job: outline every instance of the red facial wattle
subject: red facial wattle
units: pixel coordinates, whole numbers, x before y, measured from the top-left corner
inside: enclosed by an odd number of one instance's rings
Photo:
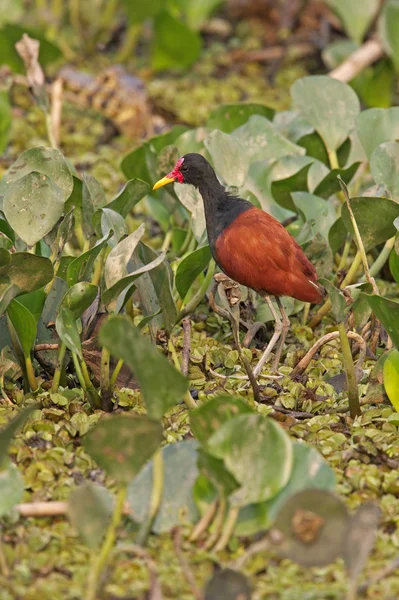
[[[180,158],[176,163],[176,164],[172,171],[166,176],[172,178],[180,183],[183,183],[184,179],[184,178],[180,170],[181,167],[184,161],[184,158]]]

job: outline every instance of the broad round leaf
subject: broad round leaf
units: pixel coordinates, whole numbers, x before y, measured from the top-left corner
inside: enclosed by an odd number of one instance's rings
[[[69,197],[72,192],[73,186],[73,178],[69,168],[62,154],[57,150],[51,148],[41,147],[36,147],[23,152],[4,174],[0,184],[0,194],[5,194],[8,188],[18,180],[33,172],[40,173],[47,176],[52,182],[56,186],[62,190],[64,202]]]
[[[399,0],[386,0],[383,5],[380,21],[379,22],[381,38],[383,44],[387,52],[391,57],[397,71],[399,71],[399,38],[398,34],[399,28]]]
[[[383,369],[385,391],[396,411],[399,413],[399,350],[395,349],[389,353],[384,362]]]
[[[240,103],[238,104],[228,104],[220,106],[211,112],[206,125],[209,129],[217,129],[225,133],[230,133],[248,121],[249,117],[255,114],[259,115],[272,121],[274,114],[274,110],[264,105],[249,103]]]
[[[132,179],[127,182],[116,198],[106,205],[106,208],[114,211],[120,214],[125,219],[132,209],[150,190],[150,186],[146,182],[139,179]]]
[[[112,249],[107,258],[105,265],[104,276],[107,289],[111,288],[116,283],[122,278],[128,275],[127,269],[127,265],[137,245],[145,231],[145,226],[143,222],[134,232],[117,244],[115,248]]]
[[[179,264],[176,271],[175,282],[176,288],[181,298],[184,299],[191,286],[197,277],[207,266],[212,256],[209,246],[208,245],[198,248],[185,257]]]
[[[152,67],[156,70],[162,70],[172,68],[184,68],[188,67],[198,58],[201,48],[201,39],[198,33],[191,30],[181,21],[176,19],[166,12],[163,12],[155,18],[154,25],[154,30],[152,38]]]
[[[373,197],[365,196],[351,198],[350,202],[353,213],[358,226],[362,241],[365,248],[366,252],[370,250],[379,244],[383,243],[395,235],[396,231],[394,224],[395,219],[399,216],[399,204],[387,198],[381,197]],[[353,234],[353,228],[348,209],[344,203],[341,214],[342,220],[347,230]]]
[[[188,522],[193,523],[198,519],[198,513],[193,496],[193,487],[198,475],[197,458],[197,442],[193,440],[185,440],[176,443],[170,444],[162,449],[164,469],[164,485],[160,509],[154,522],[152,529],[157,534],[169,531],[174,527]],[[148,512],[153,484],[153,465],[151,460],[130,484],[128,490],[128,502],[132,518],[138,522],[144,521]]]
[[[118,359],[122,358],[133,373],[138,382],[150,417],[161,419],[166,411],[172,406],[181,401],[188,389],[188,380],[170,364],[166,357],[162,355],[159,351],[148,339],[141,335],[139,331],[127,317],[115,316],[108,319],[101,328],[99,336],[100,343],[104,346]]]
[[[332,309],[336,322],[339,323],[344,322],[346,314],[349,309],[346,305],[345,297],[340,289],[335,286],[327,279],[322,278],[318,281],[320,281],[321,285],[325,287],[332,305]]]
[[[4,198],[3,208],[6,218],[15,231],[28,246],[32,246],[46,235],[56,224],[63,214],[65,197],[62,189],[55,184],[48,176],[37,172],[31,172],[7,187]]]
[[[233,506],[243,506],[250,503],[260,502],[273,497],[287,484],[291,473],[293,460],[292,444],[288,436],[282,428],[269,418],[255,414],[245,414],[236,417],[223,424],[207,441],[207,452],[215,457],[223,460],[226,467],[242,486],[230,496],[230,501]]]
[[[360,104],[357,96],[350,86],[327,76],[310,76],[298,80],[290,87],[294,106],[314,128],[320,135],[324,141],[329,151],[336,151],[346,139],[354,127],[354,120],[360,111]]]
[[[399,140],[399,107],[392,107],[390,108],[372,108],[361,112],[356,119],[356,128],[359,139],[369,160],[374,150],[381,144],[387,142]]]
[[[75,314],[65,306],[60,308],[59,312],[56,319],[56,330],[59,337],[64,344],[74,353],[78,355],[81,360],[82,358],[82,350],[80,337]]]
[[[84,438],[84,446],[86,450],[107,473],[118,481],[119,485],[127,485],[139,472],[147,461],[154,453],[160,445],[163,439],[163,429],[160,422],[143,415],[131,414],[119,414],[102,419]]]
[[[16,466],[11,461],[7,460],[0,471],[0,517],[2,517],[8,513],[18,503],[22,500],[24,489],[24,479]]]
[[[179,200],[186,209],[191,213],[192,219],[192,227],[194,235],[197,241],[201,240],[204,234],[206,228],[204,208],[203,201],[200,192],[194,186],[186,185],[174,184],[174,191]]]
[[[198,408],[190,411],[190,423],[192,431],[201,444],[205,445],[208,439],[225,423],[231,419],[245,413],[254,413],[248,404],[238,397],[227,395],[219,395],[208,401]]]
[[[68,500],[68,516],[72,524],[83,540],[85,544],[91,548],[95,548],[99,546],[107,528],[113,509],[113,498],[111,493],[105,488],[90,482],[86,482],[71,493]]]
[[[348,35],[356,42],[360,45],[379,8],[380,4],[379,0],[363,0],[360,2],[356,1],[338,0],[327,0],[327,4],[336,12],[342,23]]]
[[[299,492],[291,496],[280,509],[273,526],[273,531],[278,532],[278,541],[275,546],[275,550],[281,555],[295,561],[304,566],[322,566],[328,564],[337,558],[341,551],[345,533],[348,526],[348,514],[345,504],[337,497],[330,492],[312,489]]]
[[[61,306],[70,310],[76,319],[80,317],[88,307],[92,304],[96,297],[98,290],[97,286],[86,282],[80,282],[71,287],[64,296]]]
[[[112,234],[110,232],[96,243],[96,245],[73,260],[68,265],[66,275],[66,279],[69,286],[71,286],[80,281],[90,279],[93,266],[96,259],[107,243]]]
[[[95,232],[100,236],[108,235],[112,231],[112,235],[108,241],[109,247],[114,248],[120,240],[128,234],[128,227],[124,218],[117,212],[106,207],[97,210],[93,215],[92,222]]]
[[[230,135],[218,130],[214,130],[209,135],[204,142],[206,148],[211,156],[216,173],[221,177],[226,185],[238,187],[242,186],[246,178],[248,172],[250,157],[243,145],[234,135]]]
[[[390,299],[375,295],[365,295],[371,308],[377,317],[382,323],[388,334],[391,338],[394,345],[399,351],[399,303]]]
[[[382,185],[386,187],[391,197],[396,200],[399,200],[399,142],[387,142],[378,146],[373,152],[370,159],[370,170],[377,185]]]

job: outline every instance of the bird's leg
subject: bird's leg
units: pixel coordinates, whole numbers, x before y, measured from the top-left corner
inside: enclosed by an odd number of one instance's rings
[[[283,324],[280,317],[277,313],[271,300],[269,296],[265,295],[264,294],[264,298],[269,307],[273,317],[275,320],[275,329],[272,337],[269,342],[253,372],[255,377],[259,375],[264,365],[268,359],[283,330]]]
[[[277,371],[281,356],[281,354],[285,341],[290,324],[290,322],[279,297],[276,297],[276,301],[280,311],[282,319],[282,323],[281,336],[279,340],[278,346],[273,363],[272,367],[273,371]]]

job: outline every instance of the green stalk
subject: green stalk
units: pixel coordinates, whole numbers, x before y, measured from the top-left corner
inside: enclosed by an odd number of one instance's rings
[[[375,277],[383,267],[388,259],[392,249],[393,249],[395,242],[395,236],[386,241],[384,246],[379,255],[371,266],[369,271],[370,277]],[[361,281],[365,281],[366,279],[364,275],[361,279]]]
[[[52,385],[51,392],[54,393],[58,392],[61,376],[66,350],[66,346],[62,341],[59,347],[58,354],[57,366],[55,370]]]
[[[202,284],[197,292],[187,304],[180,312],[178,316],[177,321],[178,322],[188,315],[191,314],[200,303],[205,296],[210,284],[213,277],[216,265],[215,266],[215,262],[212,258],[209,264],[207,273]]]
[[[0,375],[0,393],[3,399],[9,402],[10,402],[10,400],[7,395],[4,389],[4,374]]]
[[[212,533],[204,546],[205,551],[212,548],[219,536],[222,529],[223,523],[225,518],[227,503],[225,497],[221,495],[214,522],[213,520],[213,525],[214,529]]]
[[[28,383],[30,388],[32,392],[36,392],[39,388],[36,378],[31,359],[30,354],[29,356],[25,356],[25,365]]]
[[[1,533],[1,529],[0,531],[0,573],[5,577],[9,577],[10,573],[10,570],[8,566],[6,556],[4,551],[4,547]]]
[[[118,53],[115,58],[115,63],[123,63],[127,61],[133,54],[141,28],[141,26],[137,24],[133,24],[128,27],[125,39],[123,45]]]
[[[361,414],[358,391],[358,387],[351,349],[344,322],[338,323],[338,328],[343,356],[343,360],[346,376],[348,391],[348,397],[350,413],[351,418],[353,419]]]
[[[339,263],[337,267],[337,272],[338,272],[344,268],[345,268],[346,263],[350,249],[352,240],[350,234],[348,234],[344,247],[342,255]]]
[[[175,347],[171,338],[169,338],[168,343],[168,349],[171,354],[174,365],[177,370],[181,371],[181,367],[179,361]],[[184,397],[184,401],[189,409],[193,409],[197,408],[197,404],[191,395],[189,391],[187,391]]]
[[[95,550],[93,553],[91,566],[88,579],[85,600],[96,600],[97,596],[97,591],[99,584],[101,575],[108,561],[111,552],[114,546],[116,539],[116,532],[121,522],[123,513],[123,509],[127,493],[127,486],[123,486],[118,492],[115,507],[110,524],[107,531],[104,541],[99,554]]]
[[[51,147],[57,150],[58,146],[55,137],[54,138],[52,119],[51,114],[46,109],[45,114],[46,129],[49,142]]]
[[[117,379],[124,363],[124,359],[119,359],[118,363],[117,364],[114,369],[114,370],[110,379],[110,389],[112,393],[114,391]]]
[[[160,447],[153,457],[153,472],[152,487],[149,510],[148,515],[139,530],[136,536],[135,542],[141,546],[145,545],[153,524],[161,506],[164,483],[164,465],[162,449]]]
[[[179,251],[179,256],[183,257],[193,237],[192,222],[192,217],[190,217],[190,220],[186,236],[182,245]]]
[[[101,356],[100,379],[100,385],[102,393],[108,393],[110,389],[110,374],[109,370],[110,366],[110,353],[107,348],[103,347],[102,350]]]
[[[80,366],[78,357],[76,353],[72,352],[72,357],[75,369],[75,371],[82,389],[86,391],[86,383],[82,373],[81,367]]]

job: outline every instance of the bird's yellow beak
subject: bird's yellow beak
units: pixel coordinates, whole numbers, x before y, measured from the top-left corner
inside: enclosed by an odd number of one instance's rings
[[[155,190],[170,183],[175,181],[175,177],[172,177],[170,173],[155,183],[153,187],[153,190]]]

